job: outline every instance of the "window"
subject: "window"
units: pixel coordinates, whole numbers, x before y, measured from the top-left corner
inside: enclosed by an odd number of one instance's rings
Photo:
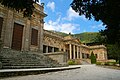
[[[38,30],[32,28],[31,37],[31,45],[33,45],[37,46],[38,44]]]
[[[87,54],[87,58],[89,58],[89,54]]]
[[[48,52],[52,52],[52,47],[50,46],[48,46]]]
[[[55,47],[54,50],[54,52],[58,52],[59,50],[60,49]]]
[[[95,54],[96,58],[98,58],[97,54]]]
[[[46,53],[46,45],[43,45],[43,53]]]

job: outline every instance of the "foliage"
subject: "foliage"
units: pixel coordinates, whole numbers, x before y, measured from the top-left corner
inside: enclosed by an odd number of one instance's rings
[[[96,57],[92,51],[91,53],[91,57],[90,55],[91,63],[91,64],[95,64],[96,62]]]
[[[78,15],[85,15],[86,18],[91,19],[93,16],[96,21],[102,20],[100,21],[102,21],[105,26],[106,24],[106,28],[105,30],[101,30],[100,32],[102,36],[99,36],[100,42],[104,42],[107,46],[108,44],[108,52],[109,56],[111,56],[115,59],[119,60],[119,64],[120,62],[120,22],[119,18],[120,20],[120,14],[119,16],[120,12],[119,10],[120,8],[120,0],[113,0],[115,1],[111,0],[73,0],[73,3],[72,1],[71,6],[73,9],[74,10],[80,14]]]
[[[95,39],[99,33],[97,32],[83,32],[85,33],[75,34],[73,35],[80,39],[82,43],[94,43],[96,40]]]
[[[75,60],[69,60],[68,63],[68,65],[75,65],[76,64]]]
[[[76,37],[80,39],[82,43],[91,43],[98,42],[96,38],[100,33],[96,32],[83,32],[85,33],[73,34],[71,35],[74,37]],[[51,31],[56,33],[62,36],[68,36],[70,34],[68,34],[61,32],[50,30]]]
[[[104,62],[96,62],[96,65],[104,65]]]
[[[107,49],[108,47],[107,51],[108,49],[107,53],[108,51],[108,58],[115,59],[117,63],[118,61],[120,65],[120,46],[117,44],[107,44]]]
[[[5,6],[9,8],[15,9],[15,10],[19,12],[22,11],[23,11],[23,13],[25,17],[29,17],[33,14],[34,6],[33,4],[39,1],[40,0],[0,0],[0,3]]]
[[[105,65],[110,66],[115,66],[116,62],[106,62]]]
[[[106,36],[107,43],[111,43],[113,44],[117,42],[120,44],[119,41],[120,43],[120,22],[119,18],[120,20],[120,14],[119,16],[120,12],[119,10],[120,8],[120,0],[113,0],[115,1],[111,0],[73,0],[73,3],[72,1],[71,6],[73,9],[74,10],[80,14],[78,15],[85,15],[86,18],[91,19],[93,16],[96,21],[102,20],[100,21],[102,21],[105,26],[106,24],[106,29],[104,30],[99,31],[104,35]]]

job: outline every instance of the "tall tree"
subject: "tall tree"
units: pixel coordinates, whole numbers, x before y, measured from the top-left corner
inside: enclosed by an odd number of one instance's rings
[[[22,11],[23,11],[24,17],[30,17],[33,13],[34,5],[32,5],[40,0],[0,0],[0,3],[5,6],[9,8],[15,9],[15,10],[19,12]]]
[[[106,42],[104,43],[107,44],[108,50],[109,57],[110,56],[115,59],[118,60],[119,60],[119,65],[120,63],[120,19],[119,21],[120,17],[120,0],[73,0],[73,3],[72,1],[71,6],[73,9],[74,10],[80,14],[78,15],[85,15],[86,18],[91,19],[92,17],[97,21],[101,20],[102,21],[105,26],[106,24],[106,28],[105,30],[101,30],[100,32],[102,36],[98,36],[100,37],[97,39],[101,39],[98,41],[102,42]]]
[[[85,15],[86,18],[91,19],[93,16],[96,21],[102,20],[100,21],[102,21],[105,26],[106,24],[106,29],[101,31],[103,35],[106,35],[106,38],[108,43],[112,43],[113,44],[117,42],[119,43],[120,41],[120,22],[119,18],[120,20],[120,14],[119,16],[120,12],[119,10],[120,8],[120,0],[113,0],[115,1],[111,0],[73,0],[73,3],[72,1],[71,6],[73,9],[74,10],[80,14],[78,15]]]

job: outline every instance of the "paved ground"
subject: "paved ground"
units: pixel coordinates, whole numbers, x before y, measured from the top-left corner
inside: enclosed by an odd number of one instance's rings
[[[120,80],[120,70],[109,69],[95,66],[96,65],[81,65],[80,64],[81,68],[77,69],[62,71],[56,72],[52,72],[44,74],[33,75],[21,76],[8,78],[0,79],[3,80]]]

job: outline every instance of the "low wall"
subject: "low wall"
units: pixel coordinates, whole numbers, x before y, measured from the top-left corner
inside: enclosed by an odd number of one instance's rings
[[[52,53],[44,53],[44,55],[49,57],[53,59],[54,60],[55,60],[61,64],[66,64],[67,62],[67,53],[63,52],[56,52]]]

